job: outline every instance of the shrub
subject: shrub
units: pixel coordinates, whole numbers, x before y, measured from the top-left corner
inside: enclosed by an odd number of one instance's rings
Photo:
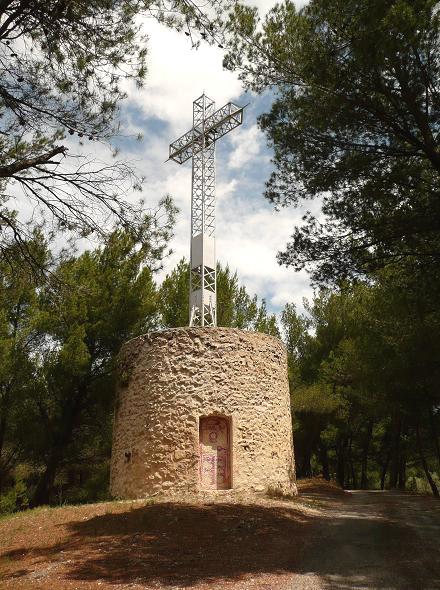
[[[29,504],[29,500],[27,492],[27,487],[22,479],[17,479],[14,486],[6,493],[0,496],[0,514],[10,514],[18,510],[27,508]]]

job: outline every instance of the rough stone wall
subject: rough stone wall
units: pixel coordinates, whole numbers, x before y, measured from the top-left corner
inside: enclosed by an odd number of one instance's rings
[[[204,416],[219,415],[228,417],[232,423],[232,489],[240,492],[276,490],[282,493],[296,493],[286,352],[280,340],[268,335],[229,328],[180,328],[152,333],[133,339],[123,346],[119,357],[120,379],[115,415],[111,469],[111,494],[121,498],[139,498],[163,492],[168,493],[199,492],[199,419]]]

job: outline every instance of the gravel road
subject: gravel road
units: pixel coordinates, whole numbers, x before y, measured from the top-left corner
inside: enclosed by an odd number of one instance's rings
[[[353,491],[344,498],[324,508],[324,516],[314,526],[297,571],[292,580],[292,590],[351,589],[429,590],[440,589],[440,502],[434,498],[396,492],[364,491]],[[319,501],[319,494],[314,498]]]

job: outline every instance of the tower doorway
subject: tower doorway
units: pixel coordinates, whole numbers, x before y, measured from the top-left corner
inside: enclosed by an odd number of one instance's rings
[[[230,422],[227,418],[218,416],[200,417],[199,434],[199,450],[200,484],[202,489],[217,489],[222,490],[231,488],[231,447]]]

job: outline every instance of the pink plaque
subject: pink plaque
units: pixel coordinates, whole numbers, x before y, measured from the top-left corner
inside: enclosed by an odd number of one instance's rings
[[[199,450],[200,464],[200,480],[202,489],[226,489],[230,488],[230,440],[229,423],[227,419],[219,417],[214,416],[210,417],[205,417],[200,419],[200,427],[199,438],[200,446]]]

